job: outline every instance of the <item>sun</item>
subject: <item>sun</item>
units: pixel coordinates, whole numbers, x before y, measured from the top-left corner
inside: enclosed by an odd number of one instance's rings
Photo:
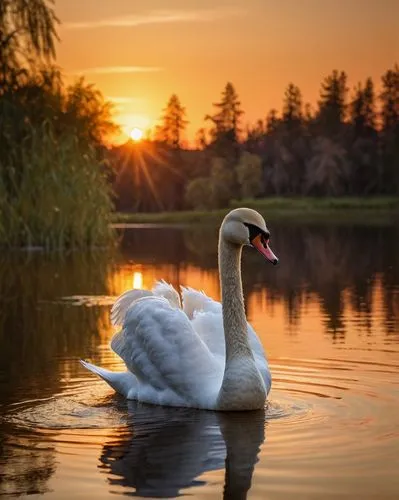
[[[143,130],[137,127],[135,127],[131,129],[130,134],[129,134],[131,139],[136,142],[140,141],[143,137]]]

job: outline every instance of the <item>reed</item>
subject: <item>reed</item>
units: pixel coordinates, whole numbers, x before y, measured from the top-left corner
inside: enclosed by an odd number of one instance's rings
[[[103,166],[98,159],[94,148],[86,147],[82,148],[77,136],[69,131],[59,134],[54,132],[54,125],[50,122],[45,122],[36,128],[32,127],[19,144],[10,143],[6,154],[0,157],[0,245],[7,247],[41,247],[46,250],[64,250],[70,248],[84,248],[110,245],[114,238],[110,224],[113,208],[109,188],[106,181]]]

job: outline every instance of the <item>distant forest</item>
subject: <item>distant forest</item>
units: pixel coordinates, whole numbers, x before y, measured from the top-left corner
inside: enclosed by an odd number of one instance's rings
[[[213,104],[214,113],[204,116],[208,126],[197,131],[195,150],[185,148],[185,132],[188,122],[185,109],[176,94],[171,96],[152,139],[140,144],[128,143],[111,151],[112,179],[118,209],[126,211],[152,211],[190,208],[208,209],[226,206],[229,200],[262,197],[271,195],[288,196],[336,196],[399,195],[399,67],[397,64],[382,75],[379,95],[372,79],[368,78],[350,90],[346,72],[334,70],[321,83],[319,100],[315,109],[303,101],[301,88],[290,82],[285,90],[281,111],[273,109],[253,126],[242,129],[243,111],[238,94],[232,83],[227,83],[218,102]]]

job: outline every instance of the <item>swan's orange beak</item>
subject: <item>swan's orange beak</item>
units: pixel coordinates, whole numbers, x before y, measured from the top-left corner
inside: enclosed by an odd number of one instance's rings
[[[265,238],[263,234],[259,234],[254,238],[252,239],[251,244],[270,262],[274,265],[278,264],[279,260],[269,247],[268,242]]]

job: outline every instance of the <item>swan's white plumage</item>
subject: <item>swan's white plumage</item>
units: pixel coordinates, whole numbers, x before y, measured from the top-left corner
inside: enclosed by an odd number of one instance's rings
[[[139,298],[152,295],[152,292],[150,291],[139,289],[135,289],[124,292],[121,296],[120,295],[114,304],[111,310],[111,321],[112,325],[117,326],[122,326],[126,315],[127,311],[134,301],[135,302]]]
[[[123,329],[112,338],[111,347],[125,362],[128,372],[117,373],[100,368],[86,362],[81,362],[85,367],[101,377],[115,390],[130,399],[135,399],[149,403],[176,406],[191,406],[211,409],[215,407],[218,393],[222,382],[225,363],[225,340],[223,328],[222,305],[209,297],[203,292],[187,287],[182,288],[183,309],[176,307],[181,304],[178,292],[169,284],[164,281],[158,281],[152,291],[136,289],[126,292],[119,297],[112,308],[111,317],[115,325],[123,324]],[[271,376],[262,346],[252,326],[248,323],[248,340],[254,356],[256,366],[261,374],[268,393],[271,383]]]
[[[164,280],[156,281],[152,291],[140,289],[129,290],[118,297],[111,310],[111,323],[115,326],[122,326],[128,309],[135,301],[141,298],[154,295],[160,297],[166,298],[172,307],[180,308],[181,304],[180,297],[178,293],[171,284],[166,283]]]
[[[144,402],[168,404],[167,398],[181,401],[180,406],[189,406],[210,407],[216,400],[223,376],[224,365],[212,353],[195,330],[191,322],[181,309],[173,308],[167,300],[159,297],[152,296],[139,299],[131,306],[127,312],[123,328],[112,340],[111,347],[125,362],[128,369],[137,376],[138,382],[136,398]]]
[[[217,312],[222,313],[222,308],[221,303],[215,301],[207,296],[203,291],[199,291],[194,289],[190,287],[181,287],[183,309],[184,311],[190,319],[193,319],[195,313],[202,312]]]
[[[113,337],[110,347],[125,361],[128,372],[114,373],[82,361],[85,367],[108,382],[110,386],[128,398],[155,404],[226,410],[246,410],[262,408],[271,385],[271,376],[263,348],[251,325],[246,321],[239,264],[242,246],[248,243],[249,233],[246,224],[258,227],[261,234],[268,234],[264,219],[255,211],[248,209],[236,209],[226,216],[221,228],[219,243],[219,268],[222,285],[223,307],[204,293],[185,286],[181,288],[182,300],[173,286],[163,281],[157,282],[151,291],[137,289],[126,292],[117,299],[111,311],[112,324],[122,326],[122,330]]]
[[[100,377],[110,385],[113,389],[129,399],[135,399],[131,389],[137,386],[137,379],[135,375],[130,371],[122,372],[113,372],[100,367],[94,365],[85,361],[81,360],[81,364],[86,368]]]
[[[181,302],[180,297],[178,293],[172,285],[163,280],[161,280],[156,282],[155,286],[153,287],[152,292],[155,296],[162,297],[166,298],[169,302],[171,306],[177,308],[181,308]]]

